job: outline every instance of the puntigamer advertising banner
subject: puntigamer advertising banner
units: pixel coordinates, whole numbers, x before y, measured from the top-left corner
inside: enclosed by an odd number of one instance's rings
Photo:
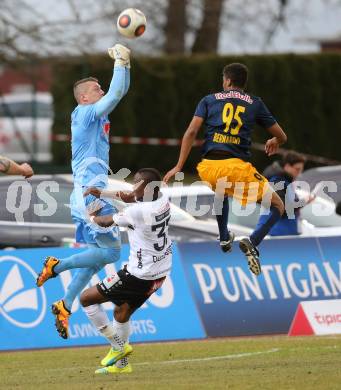
[[[264,240],[261,247],[262,274],[258,277],[250,273],[245,259],[238,247],[238,242],[234,245],[232,253],[223,254],[216,243],[179,244],[178,247],[187,278],[205,328],[207,336],[231,336],[282,333],[287,333],[289,329],[298,305],[300,301],[334,299],[341,297],[341,268],[340,237],[326,237],[324,238],[301,238]]]
[[[70,319],[70,339],[66,340],[60,338],[55,330],[54,317],[50,311],[51,304],[64,296],[65,290],[72,277],[71,271],[66,271],[59,276],[46,282],[41,288],[36,288],[35,281],[46,256],[50,255],[60,258],[70,256],[80,249],[52,248],[34,249],[6,251],[0,251],[0,349],[13,349],[55,347],[77,345],[106,344],[106,340],[99,335],[89,322],[77,299],[72,308],[72,315]],[[133,316],[131,325],[132,331],[131,342],[137,342],[185,339],[206,337],[182,270],[176,248],[174,248],[173,269],[171,276],[167,278],[161,289],[154,294]],[[92,279],[91,284],[95,284],[102,278],[121,267],[127,261],[129,248],[126,244],[122,250],[121,260],[114,265],[106,266],[106,269]],[[113,304],[107,303],[103,305],[112,319]]]
[[[341,261],[339,236],[318,238],[266,239],[261,246],[262,274],[258,277],[250,273],[245,259],[236,242],[231,253],[223,254],[216,242],[182,243],[174,245],[173,270],[160,290],[149,299],[132,317],[132,342],[193,339],[208,337],[287,333],[300,301],[316,301],[341,299]],[[56,347],[78,345],[105,344],[106,342],[90,324],[77,299],[73,306],[70,321],[70,339],[64,340],[59,337],[54,327],[54,318],[50,311],[51,304],[64,296],[65,291],[72,278],[72,271],[67,271],[49,281],[41,288],[36,288],[35,281],[46,256],[51,255],[60,258],[66,257],[81,249],[55,248],[0,251],[0,349],[14,349]],[[120,262],[108,266],[91,280],[91,286],[120,267],[128,258],[129,247],[124,245]],[[104,307],[111,319],[113,304],[107,302]]]

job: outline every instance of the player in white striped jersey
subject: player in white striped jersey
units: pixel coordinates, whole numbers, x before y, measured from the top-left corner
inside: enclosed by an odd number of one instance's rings
[[[152,168],[139,169],[134,178],[134,190],[130,193],[116,193],[114,197],[119,197],[126,202],[134,202],[120,213],[112,215],[99,216],[91,215],[91,220],[101,226],[106,227],[114,225],[127,227],[130,246],[130,252],[128,264],[118,272],[106,278],[98,284],[84,291],[81,296],[81,303],[89,319],[98,330],[111,343],[111,349],[101,364],[106,367],[96,370],[96,373],[128,373],[133,371],[126,357],[132,352],[132,347],[127,343],[130,331],[130,317],[155,291],[161,287],[166,277],[170,273],[172,264],[172,244],[168,234],[168,226],[171,215],[168,197],[160,192],[161,179],[160,173]],[[113,324],[109,320],[105,312],[100,304],[111,300],[115,304]],[[97,188],[90,188],[86,192],[98,197],[103,196],[105,193]]]

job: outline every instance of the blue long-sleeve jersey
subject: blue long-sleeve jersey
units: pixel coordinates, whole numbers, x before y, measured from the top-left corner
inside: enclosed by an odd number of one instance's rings
[[[117,105],[122,98],[128,91],[130,82],[130,70],[124,67],[115,67],[109,90],[100,100],[93,104],[79,105],[73,111],[71,117],[72,145],[72,167],[74,182],[83,187],[92,186],[96,186],[102,188],[106,186],[109,166],[109,137],[110,123],[108,119],[108,115]]]
[[[108,119],[108,115],[117,105],[122,98],[128,91],[130,83],[130,70],[124,67],[115,67],[113,77],[108,92],[100,100],[93,104],[79,105],[73,111],[71,117],[72,143],[72,169],[75,189],[72,194],[70,200],[72,217],[78,219],[84,219],[85,205],[83,197],[84,187],[95,186],[103,189],[107,184],[108,180],[109,160],[109,137],[110,123]]]

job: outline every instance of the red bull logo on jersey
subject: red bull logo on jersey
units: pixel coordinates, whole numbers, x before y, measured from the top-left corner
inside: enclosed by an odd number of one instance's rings
[[[231,99],[239,99],[251,104],[253,103],[253,99],[247,94],[236,91],[230,91],[228,92],[221,93],[217,93],[216,92],[215,97],[217,100]]]

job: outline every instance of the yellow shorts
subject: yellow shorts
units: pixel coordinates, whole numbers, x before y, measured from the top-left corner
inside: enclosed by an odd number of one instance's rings
[[[267,191],[271,188],[268,183],[268,180],[258,172],[254,166],[250,163],[237,158],[229,158],[231,159],[219,160],[213,160],[203,159],[197,166],[197,170],[201,180],[209,183],[213,190],[235,198],[243,205],[253,202],[260,201]]]

